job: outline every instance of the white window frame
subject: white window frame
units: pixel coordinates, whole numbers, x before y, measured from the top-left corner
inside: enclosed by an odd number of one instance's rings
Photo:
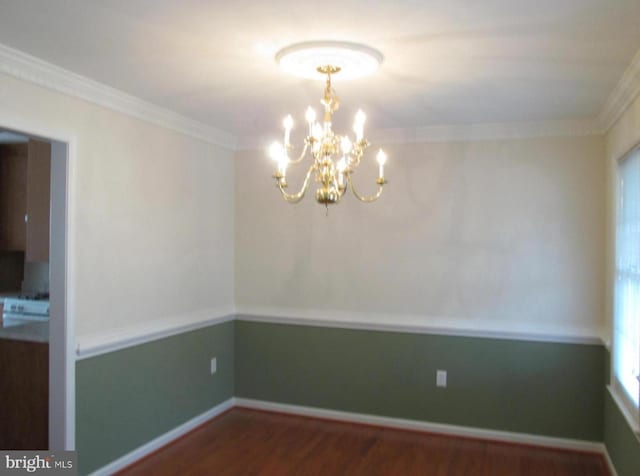
[[[620,216],[622,207],[622,179],[621,166],[628,160],[640,160],[640,143],[616,161],[615,203],[614,244],[615,244],[613,285],[614,297],[614,304],[612,337],[613,337],[611,357],[611,381],[609,389],[614,399],[622,411],[634,432],[640,433],[640,402],[636,404],[630,396],[622,383],[617,377],[617,365],[618,347],[620,344],[616,342],[617,328],[619,318],[619,311],[617,303],[619,302],[620,280],[618,266],[619,247],[620,242],[619,229]],[[635,331],[637,339],[640,343],[640,325]],[[637,399],[640,401],[640,391]],[[640,381],[640,375],[636,377]],[[637,246],[640,247],[640,241]],[[638,182],[640,185],[640,178]],[[640,190],[638,194],[640,197]]]

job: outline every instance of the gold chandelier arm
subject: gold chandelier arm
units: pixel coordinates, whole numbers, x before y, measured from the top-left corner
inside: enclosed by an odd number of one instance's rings
[[[298,203],[304,196],[309,186],[311,176],[315,168],[315,164],[311,165],[306,175],[301,189],[298,193],[292,194],[287,193],[284,188],[281,180],[278,180],[278,186],[285,201],[292,203]]]
[[[297,159],[293,160],[289,160],[287,164],[289,165],[293,164],[294,165],[300,163],[305,157],[306,153],[308,149],[309,143],[310,142],[306,141],[303,149],[300,155]]]
[[[381,195],[383,188],[383,184],[381,183],[378,184],[378,189],[376,194],[368,197],[363,196],[359,194],[355,188],[350,174],[348,173],[347,178],[351,190],[356,198],[362,202],[367,203],[373,202],[377,200]]]

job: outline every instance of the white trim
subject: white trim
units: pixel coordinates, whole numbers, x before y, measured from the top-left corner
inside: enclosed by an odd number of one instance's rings
[[[499,339],[597,345],[603,345],[602,330],[598,328],[591,329],[550,327],[515,324],[505,320],[491,320],[459,319],[442,317],[398,314],[382,314],[326,310],[286,309],[249,306],[239,306],[236,310],[236,319],[246,321],[326,327],[380,331]]]
[[[603,442],[587,441],[494,430],[397,418],[324,409],[319,408],[277,403],[236,397],[236,406],[259,410],[278,412],[311,417],[393,428],[397,429],[419,431],[438,434],[482,439],[487,440],[565,449],[598,453],[604,453],[604,446]]]
[[[266,137],[236,137],[229,133],[184,116],[42,60],[0,43],[0,72],[73,97],[78,98],[181,133],[232,150],[254,150],[264,148],[271,140]],[[379,144],[470,141],[543,137],[600,135],[608,131],[640,92],[640,55],[639,51],[608,98],[596,120],[586,119],[552,120],[528,122],[454,124],[402,129],[383,129],[371,131],[370,136]]]
[[[603,455],[611,476],[618,476],[618,474],[615,467],[613,462],[606,447],[606,445],[604,445]]]
[[[50,307],[51,315],[49,329],[49,444],[50,450],[73,450],[75,443],[69,429],[76,428],[73,417],[75,410],[75,397],[74,388],[71,382],[75,382],[75,359],[72,352],[74,343],[71,332],[73,328],[70,324],[72,320],[70,312],[71,272],[68,257],[72,254],[69,247],[71,210],[69,205],[72,200],[70,178],[72,173],[71,160],[71,144],[58,141],[51,141],[51,202],[50,213],[51,217],[50,230],[50,288],[51,298]]]
[[[216,417],[222,413],[235,406],[235,398],[230,398],[209,410],[199,415],[177,427],[141,446],[103,467],[89,474],[96,476],[109,476],[134,463],[160,448],[168,444],[206,422]]]
[[[379,144],[401,144],[443,142],[463,142],[550,137],[603,135],[603,131],[594,119],[572,119],[570,120],[552,120],[532,122],[494,123],[481,123],[438,125],[414,128],[385,129],[371,130],[367,134],[372,143]],[[238,138],[236,150],[266,150],[274,136],[245,136]]]
[[[231,134],[186,117],[90,79],[54,65],[12,48],[0,44],[0,72],[44,87],[127,115],[231,150],[235,149],[237,139]]]
[[[632,415],[620,396],[613,386],[614,385],[607,385],[607,389],[614,402],[615,402],[634,435],[635,434],[637,439],[640,435],[640,425],[636,417]]]
[[[604,456],[613,476],[618,476],[607,452],[605,445],[601,442],[588,441],[535,435],[429,422],[331,410],[319,408],[270,402],[266,401],[233,397],[156,438],[91,473],[91,476],[109,476],[135,463],[146,456],[163,447],[217,416],[232,408],[237,407],[345,422],[363,424],[396,429],[416,431],[443,435],[472,438],[516,444],[522,444],[549,448],[598,453]]]
[[[598,120],[601,129],[605,132],[609,131],[624,112],[640,93],[640,49],[634,57],[618,83],[609,96],[599,115]]]
[[[415,128],[372,130],[369,135],[376,144],[394,144],[440,142],[509,140],[545,137],[584,136],[599,135],[603,133],[593,119],[572,119],[570,120],[551,120],[531,122],[489,123],[442,125]]]
[[[194,330],[236,320],[267,323],[350,329],[466,337],[592,345],[607,345],[599,336],[582,333],[545,333],[538,329],[534,331],[513,326],[509,329],[504,330],[505,324],[492,321],[477,321],[470,327],[469,321],[425,316],[390,315],[360,313],[339,311],[264,309],[243,307],[237,313],[232,306],[204,310],[155,321],[142,325],[112,330],[104,333],[79,337],[75,351],[76,361],[91,357],[177,335]]]
[[[75,450],[76,418],[76,393],[75,378],[76,368],[74,350],[76,339],[76,294],[77,284],[76,261],[76,244],[77,228],[76,224],[77,196],[77,139],[73,137],[65,141],[67,145],[67,198],[66,202],[67,208],[66,215],[67,219],[66,240],[66,279],[65,288],[66,294],[65,299],[66,317],[65,322],[66,340],[65,344],[66,354],[66,423],[65,433],[66,437],[66,450]]]
[[[78,338],[76,351],[77,359],[79,360],[154,341],[210,326],[234,320],[233,306],[214,309],[207,309],[156,321],[146,324],[117,329],[104,333]]]
[[[4,45],[0,44],[0,72],[38,85],[145,121],[232,150],[251,150],[262,149],[272,140],[268,137],[236,137],[229,133],[148,102],[126,93]],[[602,119],[605,115],[606,106],[598,121],[589,118],[560,120],[547,120],[531,122],[481,123],[441,125],[401,129],[382,129],[370,131],[369,135],[376,144],[391,144],[464,141],[476,141],[546,137],[600,135],[611,126],[612,121]],[[637,55],[607,103],[617,105],[615,120],[632,100],[630,90],[635,96],[640,90],[640,82],[637,78],[640,66]]]

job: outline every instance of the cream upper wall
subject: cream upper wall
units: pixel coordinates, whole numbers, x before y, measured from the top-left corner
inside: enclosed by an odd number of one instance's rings
[[[603,137],[592,136],[468,142],[388,145],[388,185],[380,201],[362,205],[348,195],[338,207],[330,207],[329,214],[313,201],[312,193],[298,206],[282,202],[271,178],[272,165],[262,151],[238,152],[236,163],[236,304],[240,312],[301,317],[322,317],[424,326],[575,336],[598,336],[603,322],[604,286],[605,161]],[[360,184],[367,178],[360,169],[353,178]],[[375,170],[372,157],[360,167]],[[374,191],[369,177],[368,188],[362,185],[363,191]]]
[[[141,328],[157,328],[159,322],[169,320],[176,324],[192,320],[194,315],[205,317],[222,308],[233,309],[233,155],[230,151],[155,125],[0,74],[0,127],[18,128],[27,132],[52,131],[56,137],[69,138],[76,146],[75,163],[71,164],[71,187],[72,255],[75,266],[71,308],[75,315],[77,339],[81,344],[86,337]]]
[[[130,117],[0,74],[0,126],[38,132],[41,127],[75,143],[77,161],[73,165],[72,210],[75,275],[72,304],[78,340],[125,329],[150,329],[169,319],[175,324],[234,306],[234,272],[238,310],[298,316],[344,316],[348,319],[433,326],[575,335],[596,335],[602,323],[604,250],[605,145],[601,137],[584,137],[390,145],[388,173],[391,181],[379,203],[362,205],[348,196],[341,205],[330,209],[328,216],[310,197],[295,207],[281,201],[270,179],[271,165],[262,152],[238,152],[235,163],[230,151]],[[358,170],[357,183],[373,178]],[[362,165],[374,172],[373,162]]]

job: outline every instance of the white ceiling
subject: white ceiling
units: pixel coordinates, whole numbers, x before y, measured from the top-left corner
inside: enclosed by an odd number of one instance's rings
[[[558,120],[596,116],[640,46],[640,0],[350,0],[318,2],[283,1],[139,0],[0,0],[0,42],[62,67],[238,136],[254,136],[279,132],[280,118],[290,111],[300,124],[307,104],[318,105],[322,83],[285,76],[272,59],[278,49],[293,42],[328,39],[365,43],[381,51],[386,59],[375,76],[350,82],[336,81],[335,86],[343,101],[336,123],[350,122],[355,109],[363,107],[373,128],[410,128],[444,124]]]

